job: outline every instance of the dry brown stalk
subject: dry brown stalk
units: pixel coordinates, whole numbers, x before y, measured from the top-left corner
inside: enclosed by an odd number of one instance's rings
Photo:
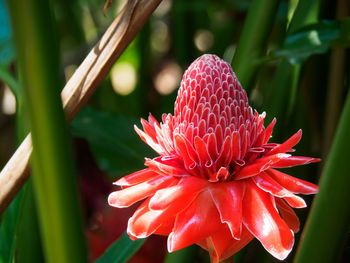
[[[161,1],[162,0],[129,0],[117,17],[109,27],[98,43],[96,44],[65,86],[61,94],[63,105],[68,121],[72,121],[79,111],[86,103],[97,87],[106,76],[113,65],[137,34]],[[0,217],[22,187],[30,175],[29,162],[32,150],[31,135],[29,134],[16,151],[3,169],[0,174]]]

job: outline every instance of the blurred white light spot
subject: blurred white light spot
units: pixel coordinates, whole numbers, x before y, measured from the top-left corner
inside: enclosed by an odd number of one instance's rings
[[[129,63],[125,62],[120,62],[122,63],[118,63],[112,68],[111,73],[111,80],[114,91],[118,94],[123,95],[127,95],[129,94],[135,89],[136,85],[136,71],[134,67]]]
[[[309,39],[311,43],[315,45],[316,46],[320,46],[322,43],[319,37],[319,35],[317,31],[316,30],[312,30],[308,36]]]
[[[194,41],[196,48],[200,51],[204,52],[209,50],[213,45],[214,41],[214,37],[212,33],[210,31],[206,30],[198,30],[195,35],[194,37]]]
[[[156,16],[160,17],[163,16],[170,11],[172,5],[172,1],[170,0],[163,0],[159,5],[156,10],[155,10],[153,14]]]
[[[154,84],[157,91],[162,95],[167,95],[171,93],[173,91],[180,85],[181,77],[181,71],[182,73],[181,67],[177,64],[173,62],[169,62],[171,63],[166,64],[164,68],[157,74],[154,80]]]
[[[16,110],[16,101],[15,97],[11,91],[7,86],[5,86],[2,101],[2,113],[10,115],[15,114]]]
[[[151,48],[155,51],[159,53],[164,53],[168,51],[170,46],[169,33],[168,27],[167,24],[161,21],[157,21],[153,23],[152,24],[151,43]]]

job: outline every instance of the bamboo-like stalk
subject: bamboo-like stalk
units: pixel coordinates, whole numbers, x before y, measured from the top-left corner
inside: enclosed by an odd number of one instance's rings
[[[77,181],[69,135],[60,97],[61,82],[60,78],[59,47],[53,24],[49,2],[42,0],[20,0],[9,3],[11,17],[20,71],[23,77],[22,91],[31,126],[34,150],[32,162],[33,170],[33,183],[40,224],[40,228],[47,262],[87,262],[87,254],[78,198]],[[28,253],[27,257],[33,257]]]
[[[277,12],[277,8],[280,1],[278,0],[254,0],[249,9],[247,17],[232,62],[232,66],[242,86],[249,92],[253,78],[257,70],[258,65],[256,64],[256,60],[262,56],[264,51],[265,51],[268,38],[272,30],[272,26]]]
[[[100,41],[96,44],[68,82],[61,93],[63,104],[68,120],[72,120],[83,106],[84,106],[99,84],[105,78],[112,66],[133,39],[161,1],[162,0],[134,0],[128,2],[118,16],[110,26],[102,37]],[[28,135],[0,173],[0,183],[1,187],[0,196],[0,216],[21,188],[29,176],[29,161],[32,149],[31,136]]]
[[[350,145],[350,92],[348,92],[347,98],[345,104],[332,147],[320,181],[320,189],[314,200],[310,215],[299,246],[296,257],[294,262],[298,263],[307,262],[336,262],[347,235],[350,219],[350,197],[349,192],[350,178],[349,174],[350,166],[348,152]]]
[[[327,98],[325,116],[325,127],[323,139],[323,155],[325,158],[329,151],[340,115],[341,111],[342,99],[342,95],[344,88],[344,84],[346,56],[346,49],[338,47],[332,50],[330,58],[329,77],[327,94]],[[349,9],[350,5],[349,1],[345,0],[338,0],[337,3],[336,14],[336,18],[339,19],[347,17],[349,14]]]

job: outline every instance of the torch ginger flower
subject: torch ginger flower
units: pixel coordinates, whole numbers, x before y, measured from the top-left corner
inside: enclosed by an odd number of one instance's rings
[[[281,260],[285,259],[293,247],[294,235],[299,229],[299,221],[292,208],[306,208],[305,200],[295,194],[315,194],[318,190],[318,186],[283,173],[276,169],[311,163],[320,159],[290,155],[292,148],[301,140],[301,129],[283,144],[269,143],[276,118],[265,129],[264,124],[265,113],[260,115],[249,106],[247,96],[228,63],[214,55],[203,55],[193,62],[184,74],[175,104],[175,116],[163,114],[161,124],[150,114],[148,121],[141,120],[143,131],[135,126],[136,131],[143,141],[155,150],[160,156],[153,159],[146,158],[145,165],[149,167],[120,179],[114,183],[123,189],[111,193],[108,200],[110,205],[118,208],[127,207],[141,200],[145,199],[128,222],[127,231],[131,239],[144,238],[152,234],[168,235],[168,251],[173,252],[195,243],[209,251],[213,262],[217,262],[234,254],[256,237],[270,254]]]

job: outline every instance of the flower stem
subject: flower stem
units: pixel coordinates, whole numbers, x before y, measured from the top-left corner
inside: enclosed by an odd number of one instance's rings
[[[350,177],[349,175],[350,165],[348,153],[350,146],[350,92],[348,92],[347,98],[345,104],[332,147],[320,181],[320,190],[314,201],[307,224],[304,231],[304,234],[298,248],[297,254],[294,262],[298,263],[305,262],[335,262],[345,240],[348,232],[348,225],[350,221],[350,197],[349,193]]]
[[[254,0],[250,6],[244,26],[232,62],[233,69],[236,73],[239,80],[243,87],[249,92],[250,87],[258,67],[255,61],[262,55],[266,48],[266,44],[268,40],[269,34],[271,32],[273,23],[277,12],[277,8],[280,1],[278,0]]]
[[[60,97],[61,82],[59,76],[59,56],[58,45],[53,24],[49,2],[42,0],[17,0],[19,1],[8,1],[20,68],[23,75],[23,96],[25,105],[28,111],[32,133],[33,149],[33,157],[32,162],[34,189],[39,215],[40,225],[47,262],[87,262],[85,245],[78,202],[77,188],[72,154],[67,127]]]

